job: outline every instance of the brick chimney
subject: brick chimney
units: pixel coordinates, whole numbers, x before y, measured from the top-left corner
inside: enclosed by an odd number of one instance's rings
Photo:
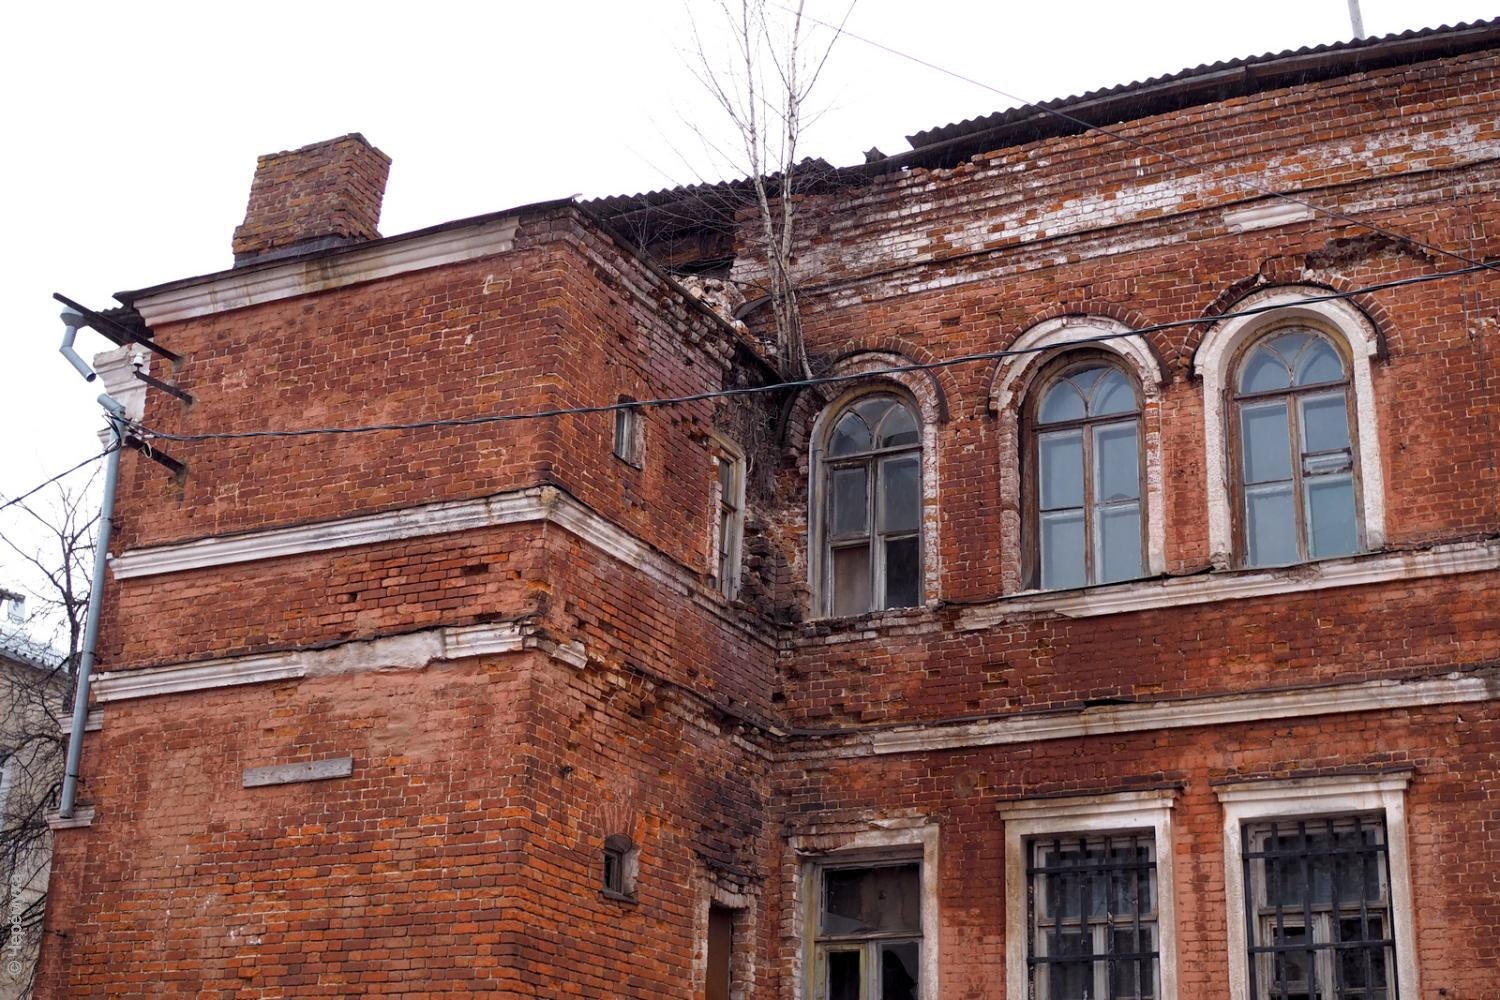
[[[259,156],[244,223],[235,229],[233,244],[235,266],[278,259],[379,238],[377,226],[391,159],[370,144],[361,134],[353,133],[297,149]]]

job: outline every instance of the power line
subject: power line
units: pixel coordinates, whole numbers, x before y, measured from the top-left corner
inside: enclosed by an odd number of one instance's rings
[[[801,16],[819,25],[889,54],[1016,102],[1021,106],[1067,121],[1084,129],[1102,134],[1139,150],[1148,151],[1178,164],[1207,172],[1233,185],[1298,205],[1320,214],[1469,265],[1500,271],[1500,264],[1484,263],[1413,237],[1391,230],[1247,179],[1236,177],[1209,165],[1108,127],[1096,124],[1067,112],[1020,96],[828,22],[804,12]],[[795,12],[772,0],[772,4],[789,13]]]
[[[90,457],[82,461],[68,469],[44,481],[21,495],[12,498],[0,504],[0,511],[22,502],[46,487],[56,482],[94,462],[106,457],[119,446],[112,446],[101,453]]]
[[[1168,321],[1134,329],[1035,347],[1005,349],[968,354],[929,362],[917,362],[856,373],[814,377],[765,385],[714,390],[684,395],[587,406],[563,407],[535,411],[352,426],[178,434],[135,425],[139,438],[184,442],[355,434],[470,426],[644,409],[848,382],[887,375],[933,370],[1049,351],[1063,350],[1166,330],[1216,323],[1226,319],[1252,316],[1289,307],[1350,298],[1359,295],[1472,274],[1491,268],[1489,264],[1477,263],[1469,267],[1387,281],[1357,288],[1196,318]]]

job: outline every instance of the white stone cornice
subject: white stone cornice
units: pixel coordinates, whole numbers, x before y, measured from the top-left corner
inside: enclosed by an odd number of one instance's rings
[[[405,238],[393,238],[337,253],[224,272],[140,294],[130,302],[149,327],[186,320],[434,267],[471,260],[512,250],[519,221],[517,213]]]
[[[852,737],[853,743],[825,751],[838,757],[921,752],[1203,726],[1227,725],[1271,720],[1485,701],[1500,698],[1500,677],[1457,673],[1423,680],[1381,680],[1314,688],[1104,706],[1059,713],[1029,714],[966,723],[905,726]]]
[[[470,500],[440,502],[378,514],[364,515],[338,520],[200,539],[195,541],[128,551],[111,559],[111,570],[117,580],[240,563],[545,519],[553,506],[543,494],[546,488],[536,488]]]
[[[116,670],[100,674],[93,683],[94,698],[103,703],[277,681],[371,671],[419,670],[433,663],[536,649],[577,669],[585,665],[588,658],[580,642],[561,647],[538,635],[532,626],[514,622],[431,629],[408,634],[349,642],[328,648],[296,650],[272,654],[240,656],[139,669]]]
[[[1037,592],[1023,593],[966,609],[958,617],[959,630],[987,629],[1018,616],[1045,614],[1082,618],[1398,581],[1500,570],[1500,539],[1438,545],[1426,549],[1361,555],[1266,570],[1225,571],[1182,577],[1161,578],[1054,593]]]

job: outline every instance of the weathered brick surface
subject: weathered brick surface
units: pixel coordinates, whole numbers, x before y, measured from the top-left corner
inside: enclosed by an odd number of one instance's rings
[[[92,828],[59,832],[41,996],[699,996],[708,899],[740,901],[740,1000],[799,997],[795,837],[918,818],[939,825],[942,1000],[1003,996],[1005,944],[1002,802],[1026,796],[1180,785],[1174,850],[1182,999],[1225,996],[1227,969],[1219,781],[1405,766],[1423,997],[1482,997],[1500,992],[1500,955],[1481,930],[1500,912],[1495,701],[882,756],[860,750],[865,735],[894,725],[1381,679],[1480,675],[1500,662],[1493,570],[1307,591],[1289,569],[1284,594],[1082,618],[1004,610],[1024,582],[1018,559],[1017,456],[994,404],[995,363],[944,368],[909,380],[940,421],[928,456],[935,548],[928,607],[852,620],[813,620],[807,570],[808,438],[828,389],[649,410],[641,469],[613,457],[611,414],[392,433],[172,444],[191,471],[182,484],[129,455],[120,500],[124,550],[550,486],[616,532],[600,538],[555,521],[528,522],[111,582],[102,663],[110,671],[285,649],[312,649],[443,626],[524,620],[543,648],[505,654],[114,703],[86,747],[84,799],[99,810]],[[1252,200],[1225,176],[1288,189],[1468,258],[1497,254],[1497,56],[1484,52],[1234,99],[1119,125],[1121,131],[1210,165],[1203,172],[1095,135],[1053,138],[992,152],[954,169],[915,169],[804,197],[803,306],[813,364],[821,371],[874,355],[925,361],[1003,348],[1044,318],[1089,313],[1137,327],[1223,313],[1252,290],[1286,283],[1344,290],[1433,273],[1459,262],[1325,218],[1237,234],[1223,214]],[[519,213],[514,248],[493,256],[163,326],[155,332],[187,360],[172,376],[198,398],[190,409],[152,392],[146,422],[179,433],[399,421],[591,405],[757,384],[770,377],[742,334],[719,322],[574,207],[546,206]],[[1383,343],[1373,371],[1389,548],[1413,550],[1500,534],[1500,287],[1486,274],[1358,296]],[[1144,424],[1160,443],[1166,571],[1218,580],[1207,524],[1203,386],[1191,367],[1207,323],[1148,335],[1164,380]],[[739,443],[749,457],[746,564],[739,602],[724,601],[712,582],[715,433]],[[353,756],[349,779],[243,790],[244,767]],[[603,838],[623,832],[641,847],[637,900],[610,900],[598,892]],[[732,277],[754,284],[758,271],[742,254]],[[662,252],[684,264],[686,237]]]

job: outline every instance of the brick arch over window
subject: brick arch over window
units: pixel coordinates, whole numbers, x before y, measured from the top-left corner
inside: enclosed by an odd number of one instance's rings
[[[1146,558],[1145,572],[1149,576],[1165,573],[1165,533],[1161,413],[1162,365],[1143,337],[1121,337],[1072,348],[1072,342],[1108,334],[1125,333],[1131,328],[1115,318],[1071,315],[1045,320],[1027,329],[1009,347],[1032,352],[1001,358],[991,379],[990,409],[996,415],[1000,470],[997,480],[1001,518],[1001,550],[1004,592],[1020,591],[1029,584],[1023,573],[1024,510],[1021,459],[1023,449],[1021,412],[1026,399],[1037,386],[1038,376],[1075,351],[1113,357],[1135,378],[1141,394],[1141,424],[1144,471]]]
[[[811,612],[815,617],[827,614],[822,547],[823,455],[832,422],[861,396],[888,393],[898,396],[911,407],[920,422],[921,472],[921,604],[931,605],[940,595],[938,442],[946,404],[940,384],[923,372],[907,371],[824,386],[825,396],[806,392],[793,406],[787,428],[787,444],[806,455],[808,492],[807,521],[807,568],[812,597]],[[835,364],[829,374],[850,375],[881,371],[911,363],[908,357],[882,352],[868,352],[844,358]]]
[[[1242,312],[1248,309],[1266,309],[1253,315],[1230,317],[1210,327],[1193,356],[1193,367],[1203,386],[1205,433],[1205,469],[1211,559],[1217,567],[1228,567],[1236,561],[1228,418],[1233,367],[1248,344],[1277,327],[1302,323],[1337,341],[1349,361],[1354,420],[1353,435],[1358,456],[1361,533],[1367,550],[1381,549],[1385,541],[1384,481],[1373,385],[1373,362],[1380,355],[1381,339],[1377,327],[1362,310],[1342,299],[1307,302],[1303,300],[1329,294],[1326,288],[1308,285],[1266,287],[1237,301],[1226,312]]]

